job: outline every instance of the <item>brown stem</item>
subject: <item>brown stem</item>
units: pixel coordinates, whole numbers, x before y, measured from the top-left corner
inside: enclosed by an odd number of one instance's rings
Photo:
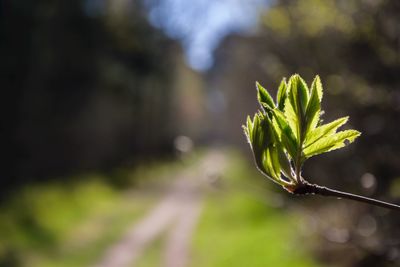
[[[340,198],[349,199],[369,204],[395,210],[400,210],[400,206],[395,204],[390,203],[362,196],[353,194],[332,189],[314,184],[311,184],[307,182],[304,182],[296,188],[292,193],[299,195],[305,195],[312,194],[324,196],[330,196]]]

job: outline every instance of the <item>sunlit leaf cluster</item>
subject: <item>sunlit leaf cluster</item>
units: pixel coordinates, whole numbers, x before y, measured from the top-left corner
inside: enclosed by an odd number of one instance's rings
[[[360,132],[353,130],[337,131],[348,121],[348,117],[343,117],[323,125],[320,117],[322,116],[321,105],[323,90],[319,76],[315,77],[309,88],[305,82],[299,75],[295,74],[287,81],[283,79],[278,89],[277,96],[275,101],[264,87],[256,82],[258,102],[262,108],[251,119],[248,115],[247,124],[243,126],[245,134],[253,151],[257,167],[261,172],[274,181],[289,190],[302,182],[301,169],[305,160],[313,156],[341,148],[352,142],[359,136]]]

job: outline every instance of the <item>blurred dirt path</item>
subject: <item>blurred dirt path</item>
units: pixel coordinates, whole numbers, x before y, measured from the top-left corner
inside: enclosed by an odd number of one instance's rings
[[[134,224],[124,237],[110,248],[106,253],[104,257],[95,267],[117,267],[134,266],[136,262],[150,244],[161,234],[167,230],[170,230],[167,240],[162,261],[163,267],[183,267],[187,265],[189,258],[191,236],[194,230],[196,223],[201,211],[202,201],[202,189],[205,184],[221,174],[225,166],[226,160],[223,154],[218,151],[209,151],[200,161],[200,163],[185,170],[181,173],[171,186],[161,201],[143,218],[139,222]]]

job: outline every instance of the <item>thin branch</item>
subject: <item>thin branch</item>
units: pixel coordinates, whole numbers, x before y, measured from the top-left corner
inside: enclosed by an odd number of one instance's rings
[[[307,182],[305,182],[298,186],[293,192],[294,194],[301,195],[305,195],[312,194],[324,196],[330,196],[340,198],[349,199],[368,204],[382,207],[395,210],[400,210],[400,206],[395,204],[382,201],[358,195],[340,191],[321,186],[315,184],[311,184]]]

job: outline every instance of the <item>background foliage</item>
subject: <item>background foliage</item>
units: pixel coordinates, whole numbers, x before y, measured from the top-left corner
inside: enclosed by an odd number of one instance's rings
[[[57,253],[47,249],[61,238],[69,225],[79,224],[74,218],[93,213],[101,206],[86,203],[102,203],[101,199],[122,205],[121,189],[140,183],[143,172],[137,167],[161,158],[175,159],[183,147],[174,141],[178,135],[188,136],[197,146],[216,147],[221,144],[242,150],[248,160],[253,160],[240,127],[248,114],[253,114],[258,107],[254,85],[256,80],[274,94],[282,78],[298,72],[309,84],[317,73],[324,83],[323,121],[327,122],[350,114],[349,126],[364,133],[354,144],[345,149],[310,159],[303,173],[310,181],[398,203],[400,199],[400,143],[398,121],[400,114],[400,5],[399,1],[277,0],[258,7],[257,24],[243,35],[236,30],[223,32],[225,37],[213,53],[214,63],[199,73],[184,62],[188,44],[167,30],[162,21],[173,24],[173,20],[159,20],[157,26],[151,18],[155,8],[162,8],[173,1],[82,1],[41,1],[5,1],[0,8],[1,123],[0,138],[2,159],[0,181],[2,220],[11,230],[8,236],[2,235],[0,245],[0,266],[18,266],[26,255],[26,249],[37,246],[53,257]],[[333,200],[285,198],[278,203],[284,203],[276,217],[281,218],[284,209],[301,215],[307,229],[298,237],[311,240],[311,256],[322,265],[345,266],[397,266],[400,259],[400,216],[378,208]],[[215,231],[219,225],[200,223],[200,231]],[[66,185],[78,188],[72,197],[76,202],[66,204],[71,193]],[[217,221],[214,207],[206,211],[206,218]],[[137,213],[126,206],[126,218],[135,218]],[[66,209],[65,219],[60,222],[56,213]],[[201,17],[202,11],[191,10],[193,17]],[[46,211],[46,202],[54,203],[54,208]],[[190,31],[192,25],[186,22],[182,30]],[[156,171],[143,177],[161,177]],[[198,247],[207,243],[199,238]],[[222,7],[216,14],[226,15]],[[257,220],[249,219],[248,228]],[[172,19],[179,15],[167,12]],[[244,217],[252,215],[243,210]],[[138,174],[129,176],[132,170]],[[96,173],[95,177],[86,173]]]

